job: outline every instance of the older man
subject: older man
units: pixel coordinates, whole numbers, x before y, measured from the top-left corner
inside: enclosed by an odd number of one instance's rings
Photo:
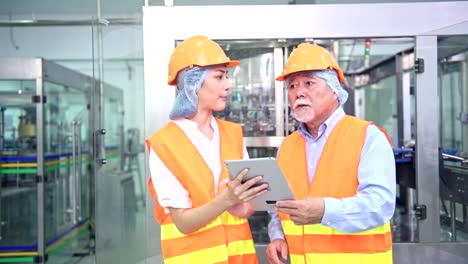
[[[277,77],[277,81],[284,81],[293,115],[301,124],[298,130],[285,138],[278,153],[278,162],[294,193],[297,200],[285,201],[277,201],[276,212],[270,212],[269,234],[271,242],[267,247],[266,252],[269,263],[283,263],[289,256],[290,263],[392,263],[392,241],[389,221],[393,215],[395,207],[395,165],[393,153],[388,135],[381,129],[370,122],[347,115],[341,107],[347,100],[348,94],[340,85],[344,80],[343,72],[327,50],[315,44],[302,43],[291,54],[281,76]]]

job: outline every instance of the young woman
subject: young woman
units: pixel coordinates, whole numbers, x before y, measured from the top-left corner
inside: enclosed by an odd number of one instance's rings
[[[149,182],[149,189],[155,201],[155,216],[161,227],[161,244],[163,257],[166,263],[258,263],[253,240],[247,219],[253,212],[248,203],[252,199],[266,192],[267,184],[249,188],[261,179],[261,175],[242,184],[242,179],[248,170],[243,171],[233,180],[229,180],[229,176],[223,160],[248,158],[240,125],[214,118],[212,112],[224,110],[231,83],[227,76],[229,67],[237,66],[240,62],[230,60],[218,44],[204,36],[194,36],[186,40],[176,47],[169,63],[168,85],[177,85],[177,95],[170,116],[171,121],[147,140],[151,178]]]

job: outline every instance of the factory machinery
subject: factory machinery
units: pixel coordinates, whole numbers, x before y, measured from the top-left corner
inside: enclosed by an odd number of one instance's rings
[[[347,113],[372,121],[387,130],[392,139],[396,163],[398,192],[396,213],[392,221],[394,242],[417,242],[417,220],[427,218],[426,206],[417,204],[415,195],[416,189],[414,122],[414,85],[414,39],[405,38],[399,39],[376,39],[372,40],[374,46],[383,45],[393,45],[398,54],[375,55],[371,58],[366,57],[365,50],[360,55],[343,62],[347,81],[345,85],[350,93],[350,101],[344,107]],[[297,122],[292,118],[285,94],[282,94],[282,87],[275,87],[273,72],[275,50],[279,47],[286,53],[290,52],[299,40],[293,40],[286,43],[276,44],[271,41],[239,42],[231,41],[221,42],[224,47],[229,46],[228,57],[240,59],[241,64],[233,70],[231,78],[233,84],[226,108],[223,112],[215,113],[218,117],[242,124],[246,144],[251,158],[260,157],[274,157],[283,138],[297,128]],[[440,180],[441,226],[441,241],[457,241],[457,234],[467,238],[468,230],[467,219],[468,185],[464,183],[468,168],[465,162],[462,143],[467,140],[457,130],[465,122],[452,114],[460,114],[461,109],[450,109],[450,112],[442,111],[445,136],[441,141],[444,147],[440,150]],[[452,94],[463,90],[463,84],[457,77],[463,75],[466,65],[466,54],[463,46],[456,48],[450,46],[449,50],[441,49],[443,55],[450,57],[441,58],[440,83],[448,95],[439,98],[443,109],[456,105],[460,95]],[[260,243],[268,243],[267,229],[268,215],[264,212],[258,212],[250,219],[256,241]],[[370,49],[371,38],[357,40],[340,40],[341,52],[348,52],[352,49]],[[336,42],[331,40],[315,40],[315,42],[332,50]],[[440,45],[461,41],[465,38],[458,37],[454,39],[441,39]]]
[[[250,157],[275,157],[283,139],[298,127],[291,115],[283,83],[275,81],[275,76],[280,76],[290,52],[301,42],[315,43],[324,46],[333,54],[346,76],[344,87],[351,94],[343,107],[346,113],[371,121],[386,130],[390,136],[395,157],[397,193],[395,213],[391,221],[394,263],[465,263],[468,258],[467,244],[468,240],[468,187],[467,183],[468,115],[468,57],[467,4],[463,2],[431,3],[307,5],[280,5],[215,7],[183,7],[145,7],[143,24],[145,47],[145,72],[157,73],[145,76],[146,113],[157,113],[157,115],[146,115],[146,137],[165,124],[172,101],[166,98],[174,98],[174,90],[166,85],[167,75],[158,72],[158,65],[169,58],[176,44],[197,32],[218,41],[231,59],[240,60],[240,65],[229,70],[232,86],[225,110],[215,116],[239,123],[243,126],[244,138]],[[258,212],[249,219],[260,260],[266,263],[265,248],[269,240],[267,233],[268,213]],[[172,25],[171,30],[153,34],[153,30],[172,17],[178,17],[181,26]],[[159,235],[157,230],[149,233],[148,248],[159,249]],[[234,22],[223,18],[237,15],[243,18]],[[224,30],[233,28],[249,28],[249,31]],[[206,21],[222,21],[220,25],[214,23],[207,26]],[[152,214],[148,212],[147,223],[153,221]],[[441,20],[437,17],[442,13],[450,15]],[[198,19],[201,13],[206,20]]]
[[[98,85],[92,78],[41,58],[22,58],[20,59],[0,59],[0,262],[43,263],[69,263],[71,257],[95,253],[96,245],[96,228],[102,223],[106,222],[105,216],[123,218],[123,209],[106,209],[112,203],[96,202],[96,191],[105,196],[111,192],[123,208],[123,193],[133,194],[133,180],[124,170],[123,126],[122,93],[120,89],[105,84],[104,111],[106,111],[105,129],[100,129],[94,89]],[[115,184],[118,189],[100,189],[99,186]],[[99,167],[106,163],[106,170],[112,170],[112,174],[107,174]],[[126,196],[126,204],[134,200],[134,197]],[[104,214],[96,218],[96,208]]]
[[[283,83],[273,80],[280,74],[291,51],[301,42],[318,43],[333,52],[347,79],[344,85],[351,95],[344,107],[346,113],[372,121],[386,130],[391,138],[395,157],[397,193],[395,214],[391,220],[394,263],[466,263],[468,239],[468,127],[468,2],[454,2],[349,5],[227,6],[144,6],[143,21],[145,61],[145,138],[165,124],[176,92],[167,85],[167,72],[161,69],[161,62],[168,59],[176,44],[194,33],[206,35],[220,43],[230,58],[241,61],[240,66],[230,69],[231,91],[226,109],[215,116],[242,124],[249,157],[274,157],[283,139],[298,127],[291,115]],[[122,91],[47,60],[33,59],[0,59],[0,262],[39,263],[69,263],[72,257],[95,253],[97,263],[135,263],[125,258],[133,253],[124,251],[130,241],[139,241],[149,257],[160,254],[160,234],[153,217],[152,205],[147,206],[146,237],[132,237],[131,231],[137,224],[131,210],[135,205],[133,174],[139,171],[137,155],[141,150],[142,137],[137,129],[124,129]],[[268,214],[259,212],[249,218],[261,263],[266,263],[264,253],[268,240],[267,232]],[[175,17],[179,20],[169,30],[163,27]],[[249,31],[231,30],[235,28],[249,28]],[[147,196],[145,202],[152,203],[151,197]],[[238,16],[243,19],[225,19]]]

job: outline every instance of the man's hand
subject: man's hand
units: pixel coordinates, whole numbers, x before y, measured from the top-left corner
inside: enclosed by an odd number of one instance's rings
[[[292,200],[278,201],[276,204],[276,208],[278,212],[281,212],[289,215],[291,220],[297,225],[314,224],[322,223],[321,222],[324,212],[324,202],[323,198],[312,197],[308,197],[304,200]]]
[[[288,250],[287,243],[282,239],[277,239],[268,244],[268,245],[266,249],[266,253],[267,259],[269,264],[284,264],[288,257]]]

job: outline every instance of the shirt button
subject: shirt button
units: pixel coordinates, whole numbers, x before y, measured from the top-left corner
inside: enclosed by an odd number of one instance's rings
[[[311,145],[315,147],[315,146],[318,144],[314,143]]]

